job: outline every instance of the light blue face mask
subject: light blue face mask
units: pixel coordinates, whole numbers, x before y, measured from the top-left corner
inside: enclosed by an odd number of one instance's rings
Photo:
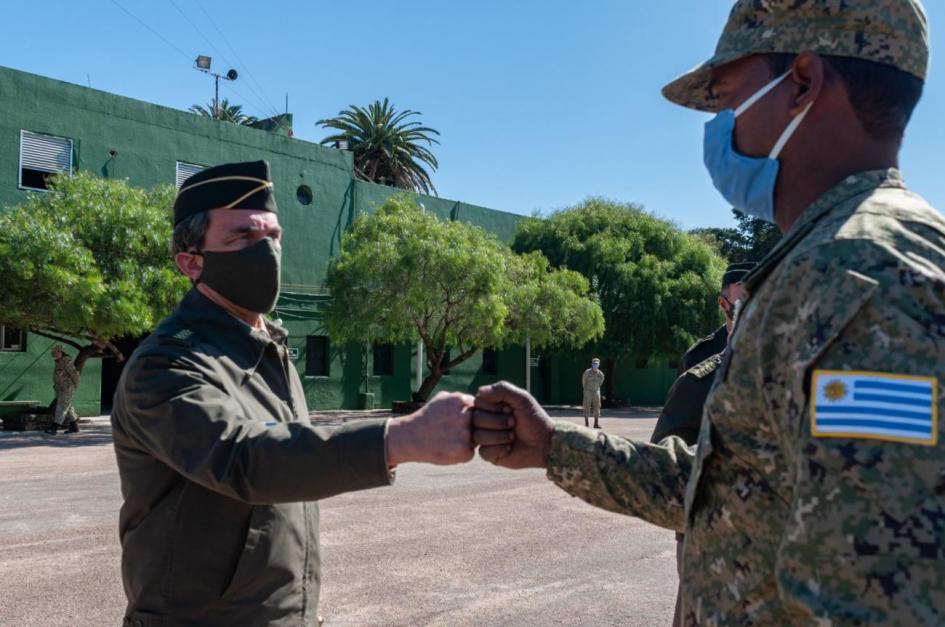
[[[767,158],[748,157],[739,153],[734,149],[734,131],[737,118],[789,76],[788,72],[768,84],[749,98],[735,110],[727,109],[722,111],[705,125],[704,145],[704,161],[715,187],[730,204],[741,212],[774,223],[774,210],[773,197],[779,171],[778,157],[809,111],[813,103],[809,103],[805,109],[790,122]]]

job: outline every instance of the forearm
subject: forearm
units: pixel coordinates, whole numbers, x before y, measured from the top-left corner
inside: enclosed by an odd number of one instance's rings
[[[603,509],[640,518],[656,525],[679,531],[684,529],[684,508],[685,490],[690,474],[695,453],[679,438],[668,438],[657,445],[618,437],[563,422],[557,422],[553,436],[547,470],[548,478],[570,494]]]

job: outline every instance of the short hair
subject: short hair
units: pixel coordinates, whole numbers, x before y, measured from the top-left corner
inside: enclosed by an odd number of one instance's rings
[[[199,212],[182,219],[173,229],[171,248],[172,257],[181,252],[189,252],[195,249],[199,251],[203,248],[208,230],[210,221],[208,212]]]
[[[600,359],[596,357],[594,357],[593,359],[592,357],[592,362],[596,361],[597,362],[599,363],[600,361]]]
[[[831,55],[821,55],[829,68],[837,74],[845,85],[850,102],[861,124],[869,135],[875,139],[901,141],[907,125],[923,92],[924,82],[916,76],[892,66],[857,58]],[[773,75],[778,76],[787,72],[798,55],[791,53],[768,53],[764,55]]]

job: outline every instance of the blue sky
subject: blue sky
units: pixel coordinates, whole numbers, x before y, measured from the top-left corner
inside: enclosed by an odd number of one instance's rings
[[[584,0],[482,0],[470,1],[400,0],[249,2],[242,0],[58,0],[45,2],[40,23],[33,3],[9,3],[4,8],[7,24],[20,24],[0,40],[0,64],[183,110],[212,99],[212,80],[191,68],[196,54],[212,55],[215,70],[239,69],[241,76],[234,84],[221,83],[221,93],[259,117],[284,110],[287,93],[298,137],[315,142],[325,134],[314,122],[335,114],[343,107],[389,97],[397,107],[422,111],[423,121],[442,133],[434,182],[442,196],[523,214],[569,206],[592,194],[639,203],[687,228],[730,225],[730,211],[711,185],[701,161],[702,125],[708,116],[670,105],[659,94],[663,84],[710,55],[732,3],[728,0]],[[902,164],[908,184],[939,208],[945,207],[945,128],[938,115],[945,111],[945,70],[934,58],[939,24],[945,26],[945,10],[928,2],[933,35],[933,70],[905,143]],[[150,30],[119,7],[138,17]]]

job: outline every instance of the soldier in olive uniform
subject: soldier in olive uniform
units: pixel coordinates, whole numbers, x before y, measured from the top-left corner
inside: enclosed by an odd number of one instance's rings
[[[701,422],[702,411],[729,336],[733,330],[736,304],[740,300],[742,282],[756,264],[752,262],[742,262],[729,265],[723,276],[719,304],[727,321],[717,332],[693,345],[682,358],[680,368],[685,367],[670,389],[651,438],[652,442],[657,443],[669,436],[681,437],[690,447],[696,443]],[[711,348],[718,349],[713,353],[703,355]],[[718,344],[718,336],[725,340]]]
[[[907,190],[896,165],[903,131],[921,94],[929,57],[927,19],[919,0],[737,0],[713,58],[664,88],[669,100],[718,114],[706,127],[704,160],[716,186],[732,205],[752,215],[775,221],[786,236],[745,281],[738,320],[707,400],[696,448],[673,436],[655,444],[607,435],[572,424],[553,422],[529,395],[505,382],[479,390],[474,439],[487,444],[479,454],[508,468],[546,467],[549,478],[566,491],[600,507],[685,533],[682,585],[685,624],[944,624],[945,616],[945,453],[939,416],[945,409],[940,391],[945,372],[945,219],[919,196]],[[498,432],[510,425],[506,411],[514,414],[515,443],[502,445]]]
[[[688,446],[695,446],[698,437],[704,405],[722,360],[723,345],[718,352],[689,367],[679,376],[670,389],[651,438],[651,442],[658,443],[670,436],[680,437]],[[734,329],[736,304],[741,298],[741,282],[756,264],[749,262],[730,264],[723,276],[719,304],[727,320],[721,329],[726,340]],[[711,336],[693,346],[682,359],[683,364],[711,344]],[[682,625],[682,597],[680,584],[673,624]],[[682,571],[683,534],[677,532],[677,565],[681,575]]]
[[[471,460],[470,396],[442,393],[416,414],[388,421],[360,421],[337,428],[316,427],[310,420],[302,384],[286,348],[286,331],[261,315],[273,309],[279,293],[282,232],[267,162],[219,165],[194,175],[181,187],[174,206],[174,256],[177,266],[195,285],[172,314],[136,350],[124,370],[115,397],[112,424],[123,498],[119,522],[127,625],[314,625],[321,580],[317,500],[349,491],[388,485],[393,481],[392,469],[403,462],[458,463]]]
[[[583,405],[583,413],[585,426],[589,426],[589,415],[593,414],[594,420],[594,429],[600,429],[599,422],[601,412],[601,394],[600,389],[605,379],[605,375],[600,369],[600,360],[594,357],[590,368],[584,371],[582,375]]]
[[[710,335],[700,340],[690,347],[681,359],[677,369],[677,377],[681,376],[687,371],[709,358],[722,352],[727,344],[734,320],[736,304],[740,299],[741,293],[741,281],[756,264],[752,262],[740,262],[730,264],[723,275],[722,286],[717,301],[726,319],[724,324]]]
[[[55,361],[53,386],[56,399],[53,421],[45,431],[48,435],[55,435],[64,423],[68,415],[70,419],[69,426],[65,433],[78,433],[78,417],[72,407],[72,401],[74,397],[80,380],[80,376],[69,355],[64,352],[62,346],[56,344],[50,352]]]

